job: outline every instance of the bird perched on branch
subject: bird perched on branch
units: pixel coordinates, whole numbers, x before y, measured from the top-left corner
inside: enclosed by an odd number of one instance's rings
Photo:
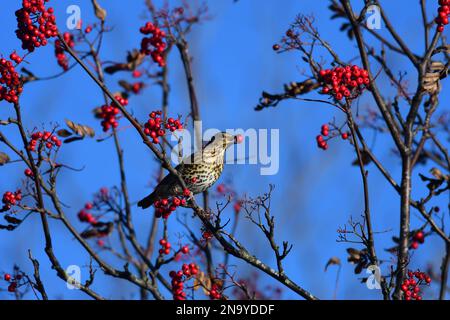
[[[224,164],[224,155],[227,148],[234,144],[242,142],[243,137],[240,134],[235,136],[224,132],[220,132],[213,136],[209,142],[203,148],[203,149],[192,154],[186,158],[175,168],[183,179],[187,187],[194,195],[205,191],[217,181],[222,172]],[[176,175],[170,173],[163,178],[152,193],[138,202],[138,206],[144,209],[150,207],[155,201],[170,197],[183,195],[183,189]]]

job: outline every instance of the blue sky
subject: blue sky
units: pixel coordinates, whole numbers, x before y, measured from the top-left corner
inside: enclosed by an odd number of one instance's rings
[[[268,190],[270,183],[275,185],[272,208],[276,220],[278,241],[287,240],[295,246],[286,260],[286,272],[297,282],[321,298],[328,299],[333,297],[336,267],[324,272],[324,267],[329,257],[338,256],[343,262],[337,295],[338,299],[358,298],[368,299],[381,298],[381,292],[367,289],[353,273],[353,266],[346,263],[346,248],[352,244],[338,243],[336,230],[345,224],[350,216],[358,217],[363,213],[362,189],[358,168],[350,165],[355,156],[351,145],[339,141],[331,142],[329,151],[324,152],[316,147],[315,138],[323,124],[333,119],[344,120],[337,110],[323,105],[296,101],[282,103],[276,108],[259,112],[253,110],[262,91],[280,92],[285,82],[304,80],[302,71],[308,69],[297,52],[278,55],[271,48],[280,38],[298,13],[314,14],[319,31],[345,61],[358,55],[356,45],[339,31],[340,21],[329,19],[328,1],[297,1],[217,0],[208,2],[210,19],[194,27],[189,37],[195,80],[204,128],[280,129],[280,171],[274,176],[260,176],[258,165],[226,166],[221,182],[232,181],[237,193],[255,196]],[[66,118],[91,126],[101,133],[100,123],[92,116],[91,109],[102,104],[102,94],[81,68],[77,67],[56,80],[35,82],[27,86],[21,100],[26,125],[30,129],[57,123],[63,124]],[[112,139],[100,143],[90,139],[63,146],[59,159],[73,167],[84,168],[82,172],[65,171],[60,176],[60,192],[62,201],[68,205],[67,214],[80,231],[84,226],[76,221],[76,213],[98,188],[119,185],[120,179]],[[81,299],[86,297],[83,293],[69,290],[50,268],[43,250],[44,244],[38,217],[32,217],[14,233],[0,232],[0,272],[11,270],[14,262],[29,273],[32,267],[26,255],[29,248],[41,262],[43,279],[51,298]],[[99,1],[108,12],[107,23],[115,29],[104,37],[103,59],[109,61],[122,60],[128,50],[140,46],[139,27],[147,21],[144,1],[129,1],[124,9],[124,1]],[[398,227],[399,198],[371,164],[369,171],[371,206],[375,231],[386,231],[375,238],[380,258],[392,263],[392,257],[382,249],[391,246],[391,236],[396,235]],[[119,133],[124,150],[131,200],[136,201],[150,191],[148,185],[158,166],[133,129],[129,128]],[[419,7],[409,1],[383,1],[387,12],[404,41],[417,53],[423,53],[422,27]],[[171,88],[170,114],[187,114],[189,103],[184,76],[178,53],[173,51],[168,61]],[[88,257],[58,222],[51,222],[54,238],[55,252],[64,267],[71,264],[88,265]],[[14,35],[15,25],[14,13],[20,1],[6,1],[0,13],[2,27],[0,53],[6,55],[21,46]],[[250,251],[264,261],[273,265],[273,257],[262,235],[242,217],[237,234]],[[366,139],[397,181],[400,177],[400,160],[389,150],[394,146],[389,138],[365,130]],[[50,45],[27,57],[27,68],[39,76],[48,76],[60,72]],[[441,259],[442,243],[434,235],[413,254],[411,267],[424,269],[429,262],[437,267]],[[136,298],[137,290],[125,282],[98,275],[94,287],[108,298]],[[151,87],[131,99],[129,107],[139,119],[144,120],[149,112],[160,107],[160,93],[156,87]],[[59,27],[64,32],[67,5],[79,4],[85,24],[94,21],[90,1],[53,1]],[[21,184],[23,164],[12,164],[0,169],[0,192],[13,189]],[[133,207],[133,216],[140,241],[145,241],[152,214]],[[405,69],[413,89],[416,75],[403,57],[387,52],[388,62],[396,73]],[[414,174],[414,198],[420,197],[424,191],[417,177],[417,172],[427,172],[429,168],[421,166]],[[386,79],[381,76],[378,80],[384,95],[389,96],[393,91]],[[444,81],[440,108],[448,110],[449,95]],[[0,119],[6,118],[13,113],[9,104],[2,102],[0,106]],[[358,102],[362,111],[374,103],[367,94]],[[253,269],[232,259],[232,264],[239,264],[243,277],[251,275]],[[106,80],[112,91],[118,90],[117,81],[121,76],[112,76]],[[180,231],[174,218],[170,225],[170,235],[174,240]],[[263,275],[259,280],[261,288],[275,282]],[[297,299],[296,295],[283,288],[283,298]],[[417,215],[413,213],[412,228],[421,225]],[[428,14],[436,11],[434,2],[428,0]],[[449,200],[443,197],[436,204],[444,208]],[[437,297],[437,286],[428,291],[429,297]],[[13,298],[9,293],[0,292],[0,299]],[[13,131],[4,130],[16,142]],[[120,268],[120,263],[105,255]],[[383,25],[380,33],[387,34]]]

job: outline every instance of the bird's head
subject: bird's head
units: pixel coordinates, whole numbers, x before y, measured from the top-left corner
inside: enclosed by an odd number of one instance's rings
[[[234,144],[241,143],[243,139],[241,135],[234,135],[224,132],[219,132],[213,136],[204,148],[203,153],[203,157],[211,157],[213,158],[218,157],[222,158],[224,153],[228,147]]]

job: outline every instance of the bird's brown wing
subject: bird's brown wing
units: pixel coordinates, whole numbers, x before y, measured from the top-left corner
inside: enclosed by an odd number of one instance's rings
[[[153,192],[149,195],[139,201],[137,205],[145,209],[151,206],[155,201],[175,195],[183,193],[181,188],[177,177],[171,173],[167,174],[155,188]],[[184,166],[181,162],[175,169],[182,174]]]

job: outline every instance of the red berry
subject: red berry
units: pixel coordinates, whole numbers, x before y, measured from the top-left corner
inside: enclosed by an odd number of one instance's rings
[[[7,273],[7,274],[4,275],[4,280],[9,282],[11,279],[11,275]]]
[[[181,250],[182,253],[185,254],[189,253],[189,247],[187,246],[183,246]]]

